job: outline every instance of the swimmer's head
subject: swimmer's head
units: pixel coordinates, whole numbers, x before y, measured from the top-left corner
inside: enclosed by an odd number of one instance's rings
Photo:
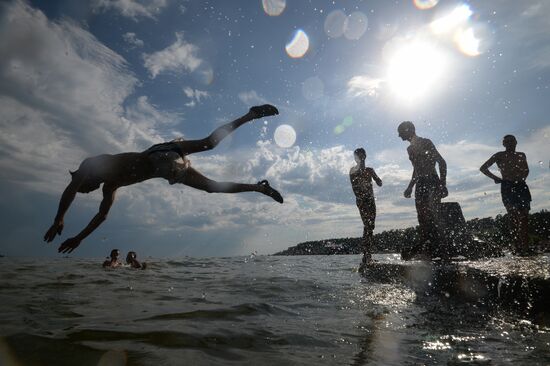
[[[517,145],[517,141],[514,135],[507,135],[503,137],[502,145],[508,150],[515,151],[515,149]]]
[[[398,136],[404,140],[410,140],[414,135],[415,137],[415,127],[413,123],[409,121],[403,121],[398,127]]]
[[[129,264],[131,264],[136,258],[136,253],[132,251],[129,251],[126,258],[126,263]]]
[[[365,160],[367,156],[366,151],[362,148],[357,148],[354,152],[354,156],[355,160],[358,164]]]
[[[119,250],[117,249],[113,249],[110,254],[110,257],[113,259],[117,259],[120,254]]]

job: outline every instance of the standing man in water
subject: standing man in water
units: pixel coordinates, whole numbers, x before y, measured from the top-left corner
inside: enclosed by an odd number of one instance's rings
[[[510,228],[514,242],[514,252],[522,256],[531,254],[528,247],[528,217],[530,208],[531,196],[529,189],[525,181],[529,173],[529,170],[525,153],[521,152],[516,152],[517,140],[513,135],[506,135],[503,139],[502,143],[506,150],[497,152],[480,167],[481,172],[488,177],[494,180],[495,184],[500,184],[502,200],[509,216]],[[501,173],[501,177],[496,176],[489,169],[495,162]]]
[[[254,191],[267,195],[279,203],[283,203],[283,198],[275,189],[271,188],[267,180],[263,180],[255,184],[247,184],[228,182],[219,182],[209,179],[191,167],[187,155],[212,149],[218,145],[220,141],[240,126],[252,120],[278,114],[278,110],[273,106],[268,104],[250,108],[249,112],[241,117],[216,129],[206,139],[185,141],[181,139],[155,145],[142,152],[134,152],[111,155],[106,154],[85,159],[76,172],[71,172],[72,180],[63,192],[54,222],[43,237],[46,242],[51,242],[57,235],[61,235],[64,225],[64,217],[77,192],[88,193],[99,188],[103,182],[103,199],[99,207],[99,211],[85,228],[77,235],[64,241],[58,248],[58,252],[69,253],[79,246],[82,240],[95,230],[105,220],[114,201],[115,193],[118,188],[138,183],[153,178],[164,178],[171,184],[180,183],[210,193],[233,193]]]
[[[363,233],[363,253],[362,264],[372,261],[373,231],[375,227],[376,209],[375,201],[373,191],[372,180],[374,179],[378,186],[382,186],[382,181],[376,174],[373,168],[365,166],[365,161],[367,156],[366,152],[363,148],[359,148],[354,151],[354,157],[357,165],[351,168],[349,175],[353,191],[356,197],[356,202],[364,226]]]
[[[404,197],[411,198],[412,190],[416,185],[415,194],[415,202],[419,226],[420,250],[425,254],[431,255],[435,247],[439,242],[438,223],[438,207],[442,198],[448,195],[446,184],[447,166],[445,161],[435,147],[431,140],[417,136],[415,132],[415,127],[413,123],[409,121],[404,121],[398,127],[398,135],[404,141],[411,142],[407,149],[410,160],[413,166],[413,172],[412,177],[408,186],[404,192]],[[435,166],[437,162],[439,169],[439,177],[437,174]]]

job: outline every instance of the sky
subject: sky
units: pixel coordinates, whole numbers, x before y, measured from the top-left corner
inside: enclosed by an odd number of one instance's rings
[[[406,154],[407,143],[398,138],[396,128],[402,120],[414,121],[418,136],[430,138],[448,163],[449,201],[460,202],[466,219],[504,214],[498,186],[479,172],[480,165],[502,148],[502,136],[513,133],[518,139],[518,151],[526,152],[530,169],[528,181],[533,197],[532,212],[550,208],[550,16],[550,2],[543,0],[455,1],[439,0],[366,1],[244,0],[224,1],[145,0],[37,1],[10,0],[0,2],[0,255],[58,257],[57,248],[62,241],[77,234],[97,212],[102,191],[78,195],[67,213],[63,235],[47,245],[41,239],[53,221],[61,193],[70,180],[69,170],[76,170],[84,157],[144,150],[153,144],[178,138],[197,139],[207,136],[213,129],[246,113],[251,106],[267,103],[277,106],[281,114],[247,123],[211,151],[189,156],[193,167],[214,180],[253,183],[266,178],[285,197],[284,205],[258,193],[211,194],[157,179],[120,189],[108,218],[71,256],[106,257],[112,248],[137,251],[140,257],[220,256],[270,254],[306,240],[361,236],[362,226],[349,181],[349,169],[354,165],[353,150],[363,146],[367,152],[367,165],[373,167],[385,185],[374,188],[377,206],[376,232],[417,225],[414,200],[402,197],[413,170]]]

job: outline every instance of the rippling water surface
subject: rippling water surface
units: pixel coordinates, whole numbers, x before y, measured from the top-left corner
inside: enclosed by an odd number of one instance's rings
[[[501,364],[550,365],[550,330],[515,315],[503,315],[447,298],[437,298],[417,293],[399,284],[380,283],[361,277],[357,272],[358,256],[322,256],[276,257],[257,256],[251,257],[163,260],[150,259],[148,269],[143,271],[126,268],[101,269],[101,260],[64,259],[48,260],[0,258],[0,365],[7,365],[185,365],[224,365],[229,364],[272,365],[330,364],[336,365]]]

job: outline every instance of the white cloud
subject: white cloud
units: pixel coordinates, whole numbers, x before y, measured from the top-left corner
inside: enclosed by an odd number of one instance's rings
[[[348,90],[348,94],[354,97],[374,97],[378,96],[380,87],[383,82],[383,80],[379,78],[373,78],[366,75],[360,75],[352,77],[347,84]]]
[[[160,138],[155,126],[168,123],[174,116],[156,111],[144,96],[124,109],[123,104],[134,89],[138,79],[126,69],[126,61],[119,55],[103,45],[91,34],[69,21],[51,22],[39,11],[20,1],[0,5],[5,16],[0,21],[0,102],[2,113],[0,117],[0,138],[3,154],[0,163],[4,176],[15,182],[23,182],[40,191],[59,191],[66,182],[68,169],[75,169],[84,157],[101,153],[142,149]]]
[[[151,54],[143,54],[144,65],[149,71],[152,78],[154,78],[159,74],[166,71],[180,72],[185,71],[193,72],[195,70],[201,65],[202,61],[197,55],[198,47],[184,40],[182,32],[176,34],[176,42],[164,49]]]
[[[262,97],[259,96],[256,91],[252,90],[248,91],[242,92],[238,94],[239,99],[246,105],[248,106],[267,103],[266,99]]]
[[[207,91],[203,91],[189,87],[185,87],[183,90],[185,95],[192,100],[185,104],[186,106],[193,107],[197,104],[201,102],[202,99],[209,97],[209,95]]]
[[[144,42],[141,39],[137,38],[135,33],[131,32],[126,32],[128,33],[123,34],[123,38],[125,42],[126,42],[133,48],[138,47],[142,47],[144,46]]]
[[[93,10],[97,12],[110,10],[114,10],[120,12],[120,14],[126,17],[132,18],[135,20],[140,17],[145,17],[154,19],[162,10],[168,4],[167,0],[93,0],[91,5]]]

